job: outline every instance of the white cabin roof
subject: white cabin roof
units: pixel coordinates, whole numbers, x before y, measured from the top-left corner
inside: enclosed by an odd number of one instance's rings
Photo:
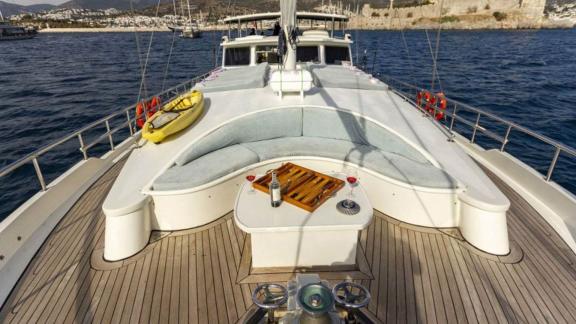
[[[241,23],[257,21],[264,20],[278,20],[281,16],[281,12],[269,12],[267,13],[261,13],[228,17],[223,20],[224,23]],[[350,19],[346,16],[342,15],[328,13],[312,12],[297,12],[297,20],[313,20],[342,22],[346,22]]]

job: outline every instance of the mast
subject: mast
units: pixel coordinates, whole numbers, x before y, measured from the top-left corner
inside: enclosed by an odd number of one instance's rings
[[[191,26],[192,22],[191,10],[190,7],[189,0],[187,0],[188,13],[189,19],[189,23]]]
[[[296,0],[280,0],[280,7],[281,11],[280,24],[283,34],[279,35],[279,51],[285,47],[287,52],[282,55],[283,64],[282,68],[272,72],[269,83],[272,90],[277,93],[282,98],[284,93],[300,93],[300,97],[304,99],[304,93],[313,88],[313,78],[311,72],[304,68],[297,69],[296,61],[297,39],[297,31]]]
[[[296,0],[280,0],[281,14],[281,23],[282,29],[286,39],[286,43],[287,51],[285,55],[284,65],[284,69],[288,71],[296,70],[296,36],[292,39],[292,35],[296,35]]]
[[[183,19],[185,16],[185,12],[183,2],[183,0],[180,0],[181,10],[182,13],[181,16]]]

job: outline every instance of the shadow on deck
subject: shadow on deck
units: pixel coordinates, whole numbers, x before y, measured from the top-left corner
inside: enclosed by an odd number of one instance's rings
[[[293,275],[293,269],[250,269],[250,237],[234,225],[231,213],[208,225],[194,229],[170,233],[155,233],[152,243],[141,253],[123,262],[107,263],[101,259],[104,234],[104,218],[100,206],[122,166],[120,163],[102,177],[75,205],[57,226],[22,276],[0,313],[0,323],[127,322],[154,322],[226,323],[239,321],[252,306],[251,293],[259,282],[284,282]],[[521,322],[576,322],[576,256],[546,222],[518,195],[491,174],[494,181],[510,199],[512,206],[508,216],[509,233],[513,248],[510,256],[496,257],[475,250],[462,240],[455,229],[442,231],[405,224],[377,212],[371,225],[361,233],[357,267],[305,270],[318,273],[333,284],[347,277],[368,287],[374,297],[367,311],[383,322],[472,323]]]

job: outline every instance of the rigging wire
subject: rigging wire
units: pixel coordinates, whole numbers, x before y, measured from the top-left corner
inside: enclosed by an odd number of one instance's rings
[[[435,52],[433,55],[433,68],[432,73],[431,90],[434,91],[434,89],[436,78],[438,79],[438,85],[441,93],[442,92],[443,93],[442,83],[441,82],[438,70],[437,60],[438,60],[439,51],[440,39],[441,36],[442,24],[440,20],[436,37],[436,45]],[[442,15],[444,1],[442,0],[440,2],[440,18]]]
[[[225,31],[223,28],[220,32],[220,36],[219,39],[215,39],[218,32],[216,28],[214,26],[211,32],[212,38],[213,54],[214,60],[214,64],[213,68],[215,69],[218,67],[221,47],[219,43],[223,38],[224,36]],[[230,7],[232,2],[233,1],[229,0],[227,5],[226,6],[225,12],[226,16],[230,16]],[[208,18],[211,18],[211,15],[209,14]],[[209,12],[210,14],[211,12],[211,8]],[[230,28],[229,25],[228,28]],[[215,26],[218,24],[214,25]]]
[[[413,60],[413,58],[410,52],[407,41],[405,35],[405,31],[403,27],[401,30],[401,35],[405,51],[408,58],[408,61],[412,76],[414,81],[413,81],[415,85],[418,85],[416,73],[416,69]]]
[[[136,27],[134,33],[136,46],[137,48],[137,52],[139,63],[140,68],[143,74],[144,68],[142,60],[141,51],[141,50],[138,32],[137,33]],[[133,18],[135,18],[135,12],[132,0],[130,0],[130,7]],[[141,82],[137,100],[138,103],[141,99],[142,90],[142,84]],[[145,97],[147,97],[147,88],[144,79],[144,89]]]
[[[217,46],[216,60],[214,68],[216,68],[218,65],[218,59],[220,56],[221,46]],[[227,16],[231,16],[230,13],[230,9],[232,5],[232,0],[229,0],[225,12]],[[224,35],[225,31],[225,30],[222,30],[220,35],[220,39],[221,41]],[[236,5],[236,0],[234,0],[234,5]],[[230,30],[230,26],[228,24],[228,30]]]
[[[439,71],[438,70],[438,65],[437,61],[439,54],[440,41],[441,31],[441,24],[440,22],[438,29],[435,41],[435,48],[432,47],[432,42],[430,38],[429,32],[427,28],[425,29],[425,33],[431,57],[433,62],[432,73],[431,85],[430,90],[434,91],[436,81],[438,82],[438,86],[441,92],[443,92],[443,89]],[[405,29],[403,25],[400,29],[403,45],[406,52],[411,69],[414,75],[414,84],[417,85],[420,82],[416,82],[417,78],[416,74],[414,73],[415,69],[408,45],[405,35]],[[400,21],[400,19],[397,9],[394,13],[394,16],[391,15],[389,21],[389,29],[391,29],[393,19],[396,18]],[[443,8],[443,0],[440,0],[440,17],[441,19]],[[423,4],[421,0],[417,1],[420,6],[421,11],[423,10],[422,6]],[[392,5],[390,9],[393,9]]]
[[[360,39],[359,38],[359,26],[356,26],[355,35],[355,51],[356,61],[359,61],[359,43]],[[358,1],[360,0],[356,0],[355,3],[355,8],[356,16],[358,19],[362,19],[362,24],[363,22],[363,18],[360,18],[359,11],[359,5]]]
[[[437,35],[436,42],[436,50],[434,51],[432,47],[431,41],[429,35],[428,30],[426,30],[426,38],[427,36],[429,50],[431,54],[433,62],[432,73],[432,79],[430,90],[434,91],[435,82],[437,79],[440,92],[444,92],[443,91],[442,83],[440,78],[440,74],[438,70],[437,59],[438,55],[439,39],[439,35]]]
[[[167,62],[166,67],[164,73],[161,90],[161,92],[163,92],[165,88],[166,81],[168,76],[170,63],[171,63],[171,59],[173,52],[175,42],[176,38],[176,33],[177,32],[173,31],[173,35],[171,45]],[[176,0],[173,0],[174,10],[175,16],[177,15],[176,2]]]
[[[413,59],[411,55],[405,35],[405,28],[403,24],[402,25],[400,31],[403,44],[406,54],[413,79],[414,85],[418,85],[417,79],[416,72],[417,71],[414,65]],[[400,17],[397,10],[395,12],[395,16],[401,24]]]
[[[141,90],[145,83],[146,74],[147,68],[149,62],[150,54],[152,46],[155,33],[156,32],[152,31],[150,36],[150,40],[148,46],[148,48],[145,61],[142,72],[142,76],[140,90]],[[157,18],[159,14],[160,5],[162,0],[158,0],[155,16]],[[139,93],[139,97],[140,99],[140,95]],[[147,95],[144,96],[147,97]]]
[[[169,71],[169,67],[171,63],[171,58],[173,54],[173,51],[176,38],[176,32],[173,32],[173,35],[171,45],[167,62],[166,67],[164,73],[161,90],[162,93],[165,89],[165,86]]]

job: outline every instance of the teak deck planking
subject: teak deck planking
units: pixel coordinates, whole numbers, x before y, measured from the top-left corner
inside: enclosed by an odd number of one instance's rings
[[[275,273],[280,270],[250,269],[250,237],[235,226],[231,213],[212,223],[196,229],[169,233],[151,243],[146,249],[136,256],[118,263],[98,263],[96,256],[103,246],[104,221],[101,205],[122,165],[117,164],[84,194],[55,228],[24,273],[0,312],[0,323],[71,323],[75,322],[122,323],[136,322],[189,323],[231,323],[241,320],[253,307],[250,296],[258,282],[290,277],[290,273]],[[376,211],[374,221],[359,236],[359,254],[362,258],[359,274],[371,273],[354,279],[371,289],[373,298],[365,314],[383,322],[470,323],[541,322],[576,323],[576,256],[540,215],[509,187],[491,175],[495,182],[510,199],[512,204],[508,217],[510,239],[514,247],[510,255],[502,257],[491,256],[474,249],[457,236],[441,231],[405,224]],[[321,275],[333,285],[346,270],[353,275],[352,270],[334,268],[332,272],[323,268]]]

